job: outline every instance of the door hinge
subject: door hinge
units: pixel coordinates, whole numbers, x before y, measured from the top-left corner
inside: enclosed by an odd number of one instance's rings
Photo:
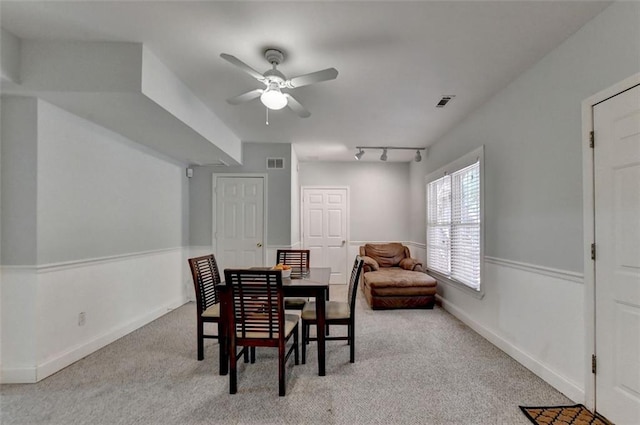
[[[591,367],[592,374],[596,374],[597,364],[597,358],[595,354],[592,354]]]
[[[594,148],[595,140],[594,131],[591,131],[590,134],[590,140],[589,144],[590,148]]]
[[[596,259],[596,247],[595,243],[592,243],[591,246],[591,259],[595,261]]]

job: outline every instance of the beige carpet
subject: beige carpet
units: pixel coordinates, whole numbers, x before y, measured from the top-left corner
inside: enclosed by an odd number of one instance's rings
[[[530,407],[519,406],[524,413],[535,425],[614,425],[597,413],[594,414],[581,404],[576,405],[566,406]]]
[[[517,406],[568,405],[571,401],[442,309],[371,311],[359,293],[356,319],[356,363],[349,363],[349,348],[344,341],[327,342],[327,376],[318,377],[315,343],[310,346],[307,365],[287,366],[287,396],[278,398],[277,356],[274,350],[258,348],[256,364],[240,364],[238,376],[238,394],[229,395],[228,377],[218,375],[218,344],[212,340],[205,341],[205,360],[196,361],[196,311],[193,302],[181,307],[36,384],[0,386],[0,424],[5,425],[99,425],[134,424],[138,425],[267,424],[321,424],[532,425]],[[331,299],[344,298],[346,290],[331,287]],[[333,326],[330,333],[338,335],[344,330]]]

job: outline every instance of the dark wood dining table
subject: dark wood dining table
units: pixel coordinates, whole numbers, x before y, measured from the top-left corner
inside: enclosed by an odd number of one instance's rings
[[[325,376],[325,318],[326,302],[329,292],[329,283],[331,272],[331,268],[327,267],[311,267],[309,273],[300,277],[292,275],[290,278],[282,278],[284,297],[293,297],[314,298],[316,303],[317,323],[318,371],[318,376]],[[227,326],[228,320],[225,318],[229,315],[230,296],[231,292],[226,284],[223,282],[217,285],[217,289],[219,293],[221,302],[221,322],[218,330],[225,335],[219,341],[221,353],[220,375],[226,375],[228,372],[229,358],[227,336],[229,331]],[[223,357],[226,361],[222,361]]]

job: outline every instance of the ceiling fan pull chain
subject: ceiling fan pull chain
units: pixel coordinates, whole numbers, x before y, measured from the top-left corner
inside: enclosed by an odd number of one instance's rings
[[[265,107],[266,113],[266,125],[269,125],[268,116],[268,114],[269,108]]]

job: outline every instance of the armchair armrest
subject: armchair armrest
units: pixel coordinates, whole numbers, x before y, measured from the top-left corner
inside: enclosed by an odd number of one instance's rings
[[[363,266],[363,273],[366,272],[371,271],[375,271],[379,269],[379,265],[377,261],[374,259],[368,256],[361,256],[362,259],[364,263]]]
[[[400,261],[399,266],[404,269],[406,270],[415,271],[423,271],[422,266],[422,262],[417,260],[413,258],[405,258]]]

